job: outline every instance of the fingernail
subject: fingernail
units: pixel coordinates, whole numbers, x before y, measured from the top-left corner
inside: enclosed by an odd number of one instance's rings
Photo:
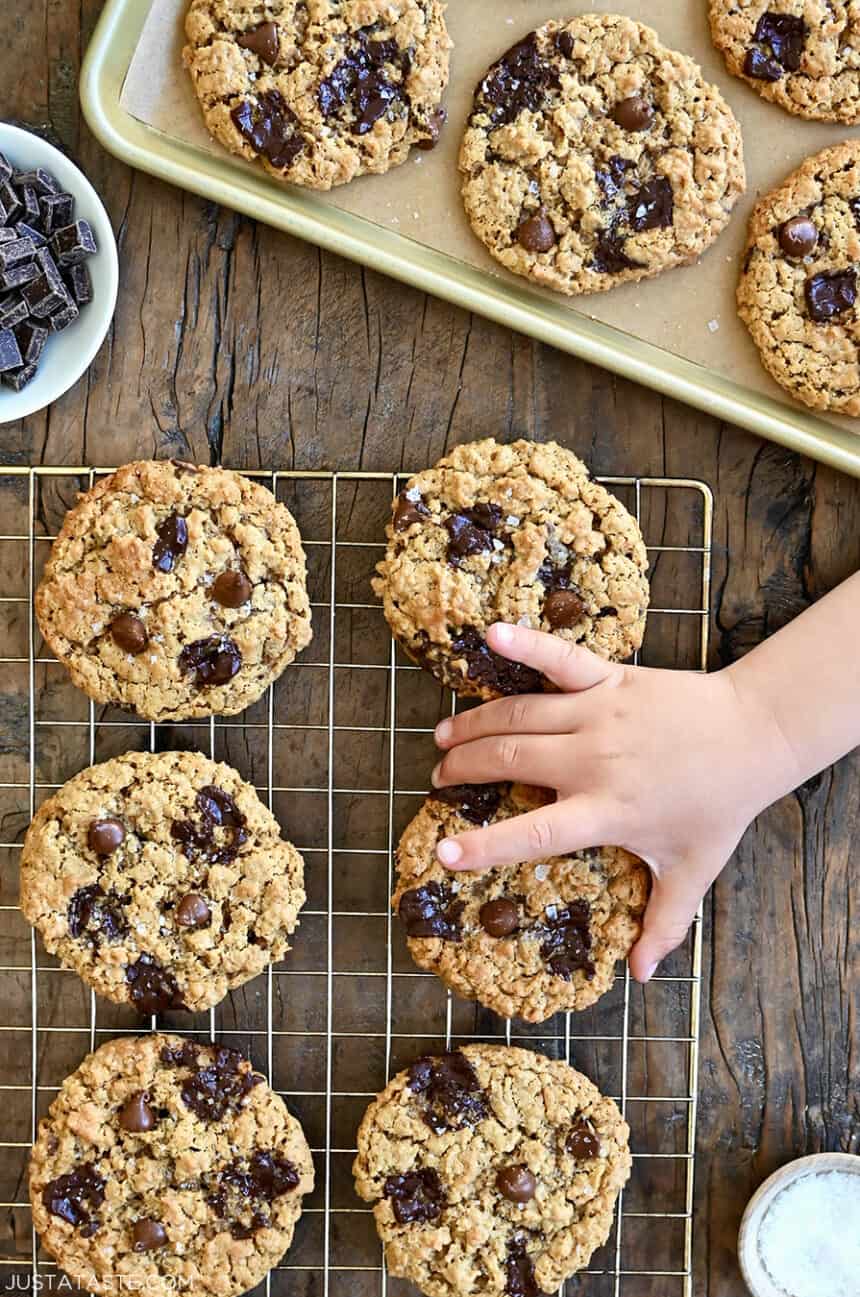
[[[454,839],[444,839],[438,843],[436,850],[437,857],[442,864],[448,866],[454,865],[461,860],[463,853],[462,849]]]
[[[658,961],[655,961],[646,968],[644,976],[644,981],[649,981],[656,971],[658,967]]]
[[[515,631],[513,626],[503,623],[497,623],[492,627],[495,640],[499,644],[510,644],[513,640]]]
[[[431,784],[434,788],[439,786],[441,767],[441,761],[434,768],[431,774]]]
[[[445,719],[436,726],[435,733],[435,740],[437,744],[445,742],[450,737],[453,727],[451,719]]]

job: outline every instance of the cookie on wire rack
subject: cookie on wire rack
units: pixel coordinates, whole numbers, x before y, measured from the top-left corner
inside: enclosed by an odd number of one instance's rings
[[[138,1292],[154,1297],[209,1293],[237,1297],[262,1281],[291,1243],[304,1198],[314,1187],[313,1161],[302,1129],[264,1079],[238,1051],[165,1034],[113,1039],[88,1056],[64,1082],[40,1125],[30,1162],[29,1183],[34,1225],[45,1249],[82,1290],[103,1294]]]
[[[367,1111],[359,1129],[354,1173],[358,1195],[371,1204],[390,1274],[412,1281],[426,1297],[453,1297],[480,1293],[484,1297],[536,1297],[557,1291],[564,1280],[585,1267],[594,1251],[608,1240],[617,1195],[630,1175],[629,1131],[615,1103],[565,1063],[516,1047],[474,1044],[441,1056],[423,1058],[395,1077]]]

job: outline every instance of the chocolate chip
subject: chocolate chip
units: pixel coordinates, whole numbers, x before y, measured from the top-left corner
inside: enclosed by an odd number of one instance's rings
[[[575,1122],[567,1136],[565,1143],[565,1150],[577,1160],[589,1160],[598,1157],[600,1153],[600,1140],[589,1124],[583,1118]]]
[[[398,496],[394,507],[392,523],[395,532],[403,532],[413,525],[430,516],[430,512],[416,492],[416,498],[410,498],[409,494],[405,492]]]
[[[105,857],[111,855],[125,841],[126,831],[121,821],[115,818],[91,820],[88,830],[87,839],[88,847],[99,856]]]
[[[255,102],[245,100],[231,110],[231,118],[238,131],[256,152],[263,154],[273,167],[285,170],[305,148],[306,142],[298,127],[298,119],[288,106],[278,90],[272,89],[258,95]]]
[[[184,1007],[177,984],[172,974],[147,954],[142,954],[136,962],[126,968],[126,980],[130,988],[130,999],[137,1012],[143,1016],[150,1016],[171,1009],[180,1009]]]
[[[383,1195],[390,1200],[396,1221],[400,1224],[422,1223],[437,1220],[446,1202],[446,1197],[437,1172],[431,1168],[421,1168],[416,1171],[390,1176],[384,1182]]]
[[[511,1239],[506,1260],[506,1286],[505,1291],[508,1297],[548,1297],[542,1290],[538,1288],[534,1271],[534,1265],[526,1250],[526,1238],[518,1233]]]
[[[436,881],[432,881],[423,886],[406,892],[401,897],[398,912],[409,938],[437,938],[449,941],[460,941],[463,936],[460,921],[465,904],[456,898],[450,886]]]
[[[210,864],[228,864],[235,858],[240,847],[247,841],[246,818],[239,810],[234,800],[222,789],[216,786],[205,786],[196,796],[195,805],[200,817],[197,821],[190,819],[173,821],[171,825],[171,837],[182,845],[183,852],[191,860],[203,858]],[[221,837],[216,836],[218,830],[224,830]]]
[[[556,47],[563,56],[567,58],[572,58],[575,46],[572,34],[566,30],[559,32],[556,38]]]
[[[97,883],[77,890],[70,900],[67,919],[70,935],[77,940],[85,935],[90,945],[97,947],[102,939],[115,940],[128,933],[128,924],[120,908],[128,902],[113,892],[106,894]]]
[[[435,148],[439,141],[442,129],[447,119],[447,113],[445,109],[440,107],[435,110],[426,122],[427,135],[415,141],[419,150],[429,151]]]
[[[511,123],[525,110],[536,111],[544,105],[551,90],[559,88],[560,84],[558,73],[543,57],[538,48],[536,37],[533,32],[526,39],[509,49],[491,69],[476,90],[476,112],[487,112],[494,124]]]
[[[522,248],[529,252],[538,254],[550,251],[558,243],[554,227],[547,214],[546,209],[542,207],[535,213],[521,222],[515,231],[515,238]]]
[[[595,968],[590,956],[591,941],[590,924],[590,908],[587,901],[573,901],[565,908],[551,907],[546,910],[544,920],[534,928],[535,935],[542,939],[541,954],[546,961],[551,972],[566,981],[570,981],[575,971],[583,971],[589,980],[594,976]]]
[[[138,1091],[129,1098],[120,1110],[118,1119],[121,1129],[130,1133],[146,1133],[155,1128],[158,1122],[157,1115],[148,1102],[149,1097],[146,1091]]]
[[[48,1212],[64,1220],[77,1229],[85,1237],[91,1237],[100,1226],[100,1221],[93,1215],[94,1211],[104,1200],[105,1181],[96,1169],[95,1163],[84,1163],[70,1173],[50,1181],[42,1190],[42,1204]]]
[[[242,657],[237,645],[227,635],[214,635],[192,642],[183,648],[178,659],[180,670],[185,673],[193,671],[197,687],[224,685],[237,674],[242,664]]]
[[[255,54],[265,63],[272,66],[277,62],[279,51],[279,34],[277,25],[271,21],[266,21],[238,35],[236,39],[239,46]]]
[[[252,585],[245,573],[239,570],[228,570],[219,574],[212,586],[212,593],[214,600],[222,606],[234,609],[240,607],[250,599],[252,592]]]
[[[433,790],[430,797],[451,806],[464,818],[477,825],[485,825],[493,819],[501,801],[501,791],[497,784],[484,785],[455,785]]]
[[[496,938],[502,938],[510,935],[516,931],[520,925],[519,906],[513,901],[504,897],[484,903],[479,912],[479,919],[482,926],[489,935]]]
[[[175,914],[176,921],[180,926],[192,929],[196,929],[207,926],[210,922],[211,916],[210,908],[203,897],[195,893],[189,893],[183,897],[177,906]]]
[[[806,217],[798,216],[787,221],[780,227],[779,236],[780,247],[787,256],[794,259],[801,259],[811,254],[815,249],[818,243],[818,230],[814,223]]]
[[[164,1246],[167,1241],[167,1233],[161,1223],[151,1217],[138,1220],[134,1225],[132,1230],[133,1250],[138,1253],[155,1250]]]
[[[467,678],[501,695],[512,695],[543,691],[544,680],[540,673],[519,663],[512,662],[492,652],[476,628],[466,626],[451,634],[451,651],[453,657],[459,657],[465,660]]]
[[[114,641],[121,650],[135,656],[143,652],[148,643],[148,633],[144,622],[132,613],[124,612],[116,616],[110,623],[110,632]]]
[[[631,132],[641,132],[650,127],[654,119],[654,110],[652,104],[643,95],[635,95],[619,101],[614,105],[612,112],[613,121],[624,129]]]
[[[633,162],[620,156],[615,155],[610,157],[605,165],[595,170],[595,177],[601,190],[605,203],[611,202],[624,188],[627,174],[634,166]]]
[[[822,272],[807,279],[804,290],[808,310],[812,319],[817,322],[826,322],[842,314],[854,306],[856,299],[856,273],[852,270],[826,273]]]
[[[486,1117],[488,1110],[487,1098],[468,1059],[457,1050],[440,1056],[420,1058],[409,1070],[409,1088],[415,1093],[424,1096],[427,1106],[424,1116],[425,1123],[437,1134],[474,1125]]]
[[[165,519],[156,529],[158,539],[153,548],[153,568],[165,574],[173,570],[176,560],[186,552],[188,540],[187,524],[184,517],[175,513]]]
[[[498,1173],[496,1179],[496,1186],[499,1192],[510,1201],[519,1204],[529,1202],[535,1195],[537,1184],[535,1176],[525,1165],[513,1165],[502,1168]]]
[[[780,80],[784,71],[797,71],[801,63],[807,32],[807,27],[802,17],[789,14],[767,11],[759,18],[752,38],[756,45],[765,47],[764,51],[750,48],[747,54],[744,69],[747,76],[768,81]]]
[[[544,602],[542,614],[553,630],[568,629],[576,625],[582,618],[586,610],[586,606],[583,599],[574,590],[556,590],[549,594]]]
[[[484,502],[479,502],[470,508],[452,514],[446,519],[444,524],[449,536],[447,551],[448,562],[457,565],[460,559],[486,552],[494,548],[494,537],[502,518],[502,511],[499,506]]]
[[[645,183],[628,201],[628,217],[631,228],[637,233],[651,229],[672,227],[674,212],[674,196],[671,183],[666,177],[658,176]]]
[[[186,1106],[205,1122],[219,1121],[229,1112],[234,1112],[243,1107],[251,1090],[262,1081],[261,1077],[241,1066],[246,1061],[238,1051],[219,1046],[211,1063],[199,1068],[182,1084],[181,1097]]]

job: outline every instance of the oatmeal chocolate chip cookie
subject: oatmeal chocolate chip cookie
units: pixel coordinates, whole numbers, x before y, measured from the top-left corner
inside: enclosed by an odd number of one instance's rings
[[[792,113],[806,118],[854,124],[860,121],[860,13],[855,0],[710,0],[710,23],[714,43],[723,54],[729,71],[751,85],[760,95]]]
[[[828,149],[807,160],[775,190],[760,200],[753,212],[737,295],[739,311],[759,350],[763,364],[775,380],[807,406],[852,415],[860,415],[860,316],[857,309],[858,275],[860,271],[860,141],[852,140]]]
[[[291,844],[281,839],[276,819],[234,769],[191,752],[131,753],[80,772],[40,807],[28,831],[22,855],[20,904],[27,919],[41,932],[46,948],[102,995],[118,1003],[129,1003],[145,1016],[180,1007],[199,1012],[214,1005],[232,990],[284,957],[305,896],[303,859]]]
[[[83,1291],[110,1294],[132,1290],[153,1297],[169,1297],[178,1292],[235,1297],[258,1284],[290,1245],[304,1196],[313,1189],[313,1164],[301,1126],[244,1057],[234,1050],[160,1034],[111,1040],[89,1056],[65,1082],[40,1125],[30,1164],[30,1194],[34,1225],[47,1251]]]
[[[621,848],[603,847],[477,873],[447,871],[434,857],[440,839],[533,810],[552,800],[548,793],[519,784],[446,787],[433,792],[404,832],[396,853],[396,888],[392,903],[402,922],[412,957],[420,967],[436,973],[457,995],[476,1000],[502,1016],[542,1022],[558,1011],[585,1009],[611,987],[617,960],[625,958],[637,939],[649,890],[649,871],[642,861]]]
[[[639,280],[695,259],[716,240],[745,186],[741,128],[717,88],[705,82],[699,68],[689,57],[662,47],[654,31],[624,16],[591,14],[567,22],[551,21],[505,53],[479,84],[460,155],[465,210],[476,235],[508,270],[566,294],[593,293],[627,280]]]
[[[35,598],[36,613],[43,636],[76,685],[97,702],[117,704],[158,722],[237,712],[256,701],[312,637],[302,543],[292,515],[266,488],[234,472],[170,461],[131,463],[96,484],[67,515]]]
[[[445,118],[440,102],[448,77],[450,43],[440,0],[264,0],[192,0],[185,23],[188,42],[183,54],[209,130],[219,143],[248,159],[259,159],[268,173],[278,179],[322,190],[343,184],[364,173],[383,173],[405,161],[411,147],[433,148]]]
[[[354,1172],[358,1194],[371,1204],[391,1274],[410,1280],[428,1297],[535,1297],[556,1292],[565,1279],[586,1266],[591,1255],[609,1236],[615,1200],[630,1173],[629,1131],[616,1106],[587,1079],[564,1063],[516,1047],[471,1045],[453,1053],[420,1059],[407,1071],[400,1073],[370,1106],[359,1128]]]
[[[593,480],[584,464],[572,453],[554,443],[540,445],[522,440],[506,446],[489,439],[456,448],[433,468],[414,475],[394,505],[386,556],[373,583],[392,633],[410,657],[459,694],[489,698],[542,690],[545,681],[537,672],[499,657],[487,648],[485,633],[496,620],[527,625],[585,645],[606,659],[626,659],[642,644],[648,600],[647,556],[638,525],[618,500]]]

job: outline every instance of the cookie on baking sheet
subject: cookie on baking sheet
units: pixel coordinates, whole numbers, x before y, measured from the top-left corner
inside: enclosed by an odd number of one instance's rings
[[[410,657],[459,694],[487,698],[541,690],[545,684],[539,673],[501,658],[487,649],[485,631],[498,620],[550,631],[612,659],[626,659],[642,644],[648,600],[647,555],[637,523],[617,499],[592,479],[586,466],[571,452],[554,443],[538,444],[521,440],[505,446],[489,439],[458,447],[431,468],[413,476],[394,504],[386,554],[373,583],[392,633]]]
[[[746,184],[740,126],[717,88],[705,82],[700,69],[688,56],[662,47],[655,32],[625,16],[592,14],[546,24],[505,53],[479,84],[459,157],[466,214],[476,235],[506,268],[541,285],[568,294],[590,293],[651,276],[699,257],[719,236]]]
[[[476,873],[446,870],[434,857],[440,839],[536,809],[552,800],[549,794],[520,784],[445,787],[433,792],[405,830],[396,852],[396,888],[392,902],[403,924],[412,957],[419,966],[434,973],[460,997],[477,1000],[500,1015],[540,1023],[558,1011],[586,1009],[612,986],[617,960],[625,959],[638,937],[649,892],[650,874],[643,862],[620,847],[602,847]]]
[[[30,1162],[30,1195],[34,1225],[46,1250],[83,1291],[110,1294],[135,1291],[154,1297],[207,1293],[233,1297],[255,1287],[289,1247],[305,1196],[313,1189],[313,1163],[302,1129],[279,1098],[238,1051],[164,1035],[113,1039],[88,1056],[62,1086],[40,1125]]]
[[[487,1297],[536,1297],[557,1291],[564,1279],[582,1269],[609,1235],[615,1202],[630,1173],[629,1131],[615,1103],[565,1063],[514,1047],[471,1044],[456,1052],[421,1059],[396,1077],[368,1109],[358,1133],[354,1172],[358,1194],[371,1204],[391,1274],[411,1281],[428,1297],[454,1297],[479,1293]]]
[[[860,315],[857,303],[860,266],[860,140],[850,140],[813,156],[756,205],[751,221],[737,294],[740,315],[748,327],[767,371],[794,397],[811,407],[851,415],[860,415]]]
[[[729,72],[745,80],[760,96],[801,117],[852,124],[860,121],[860,61],[857,44],[857,14],[854,0],[738,0],[710,0],[710,23],[714,43],[723,54]]]
[[[305,897],[303,859],[291,844],[282,840],[276,819],[234,769],[192,752],[129,753],[78,773],[40,807],[26,835],[21,864],[20,904],[27,919],[40,931],[47,949],[103,996],[148,1015],[172,1008],[205,1009],[285,955]]]
[[[326,190],[366,173],[383,173],[405,161],[411,147],[433,148],[446,115],[439,105],[447,82],[450,47],[441,0],[328,0],[311,4],[299,0],[192,0],[186,19],[187,45],[183,53],[210,134],[230,151],[260,162],[275,179]]]
[[[75,684],[97,702],[117,704],[155,722],[236,713],[252,703],[311,640],[311,617],[306,588],[305,556],[294,518],[266,488],[234,472],[171,461],[130,463],[94,485],[67,515],[34,600],[38,622],[48,646],[68,670]]]

